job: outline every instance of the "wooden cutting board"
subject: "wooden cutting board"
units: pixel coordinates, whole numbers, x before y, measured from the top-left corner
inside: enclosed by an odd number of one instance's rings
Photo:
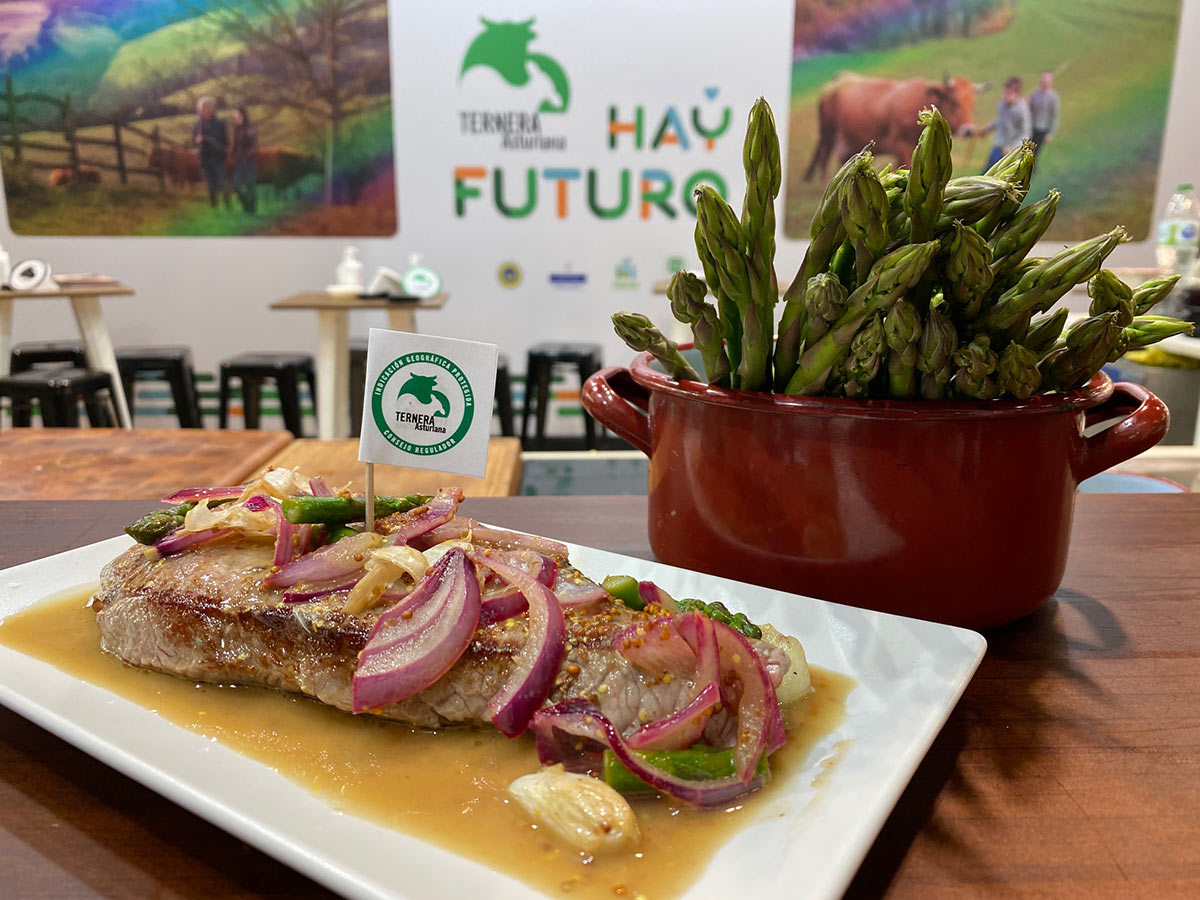
[[[187,486],[240,484],[294,439],[288,431],[212,431],[196,429],[156,430],[21,428],[0,431],[0,496],[8,500],[125,499],[155,499]]]
[[[422,469],[377,465],[375,469],[375,492],[380,495],[402,495],[412,493],[434,494],[440,486],[459,485],[467,497],[496,497],[516,495],[520,488],[522,465],[520,440],[514,437],[491,438],[485,476],[478,478]],[[271,458],[267,464],[282,467],[297,467],[307,475],[322,475],[335,490],[347,485],[356,493],[364,490],[364,465],[357,460],[359,440],[355,438],[331,440],[307,439],[295,440]]]

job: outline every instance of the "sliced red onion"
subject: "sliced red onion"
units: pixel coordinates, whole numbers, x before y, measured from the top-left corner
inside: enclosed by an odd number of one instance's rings
[[[299,526],[297,532],[298,535],[297,544],[300,556],[310,552],[310,549],[315,549],[314,540],[314,533],[316,526],[312,524],[306,524]]]
[[[672,623],[678,634],[693,647],[696,669],[693,678],[696,691],[690,700],[681,708],[661,719],[643,726],[630,735],[626,742],[632,749],[679,749],[689,747],[701,738],[713,708],[720,700],[720,666],[717,642],[712,620],[696,612],[688,612]]]
[[[191,488],[177,491],[163,498],[161,502],[172,503],[197,502],[204,499],[215,500],[237,499],[243,492],[245,486],[220,486],[214,487]]]
[[[549,696],[565,651],[565,624],[561,607],[549,587],[521,568],[502,561],[493,554],[475,551],[470,554],[471,559],[520,589],[528,604],[528,634],[524,645],[514,658],[513,667],[504,685],[489,701],[487,708],[491,720],[496,727],[510,738],[525,732],[533,715]]]
[[[626,628],[614,637],[612,647],[641,670],[650,674],[668,672],[674,675],[690,676],[698,667],[696,652],[678,631],[672,617],[662,617],[646,622],[642,622]]]
[[[528,602],[520,592],[514,590],[509,592],[497,595],[482,601],[479,625],[481,627],[512,618],[528,610]]]
[[[335,495],[328,485],[325,478],[319,475],[309,479],[309,486],[313,496],[320,497],[331,497]]]
[[[761,658],[742,635],[727,625],[710,620],[716,635],[723,687],[729,684],[731,674],[741,688],[740,696],[737,701],[737,733],[733,750],[735,769],[745,784],[750,782],[759,759],[778,739],[786,740],[776,694]],[[723,696],[722,701],[728,703],[728,696]]]
[[[580,609],[607,599],[610,595],[603,587],[590,580],[576,569],[565,569],[560,567],[552,588],[561,605],[565,608]]]
[[[428,572],[414,591],[380,616],[361,654],[352,682],[354,712],[362,712],[398,702],[427,688],[444,675],[465,652],[477,626],[480,612],[480,593],[474,565],[460,548],[447,553]]]
[[[424,535],[451,521],[455,516],[458,506],[464,499],[462,491],[458,486],[439,489],[427,505],[399,515],[394,525],[389,524],[389,541],[394,544],[406,544],[414,538]]]
[[[274,511],[276,518],[276,538],[274,550],[273,566],[282,568],[291,561],[294,554],[298,547],[302,556],[307,544],[307,533],[303,545],[299,538],[301,527],[287,522],[283,514],[281,505],[279,501],[264,495],[256,495],[247,499],[243,505],[248,511],[257,512],[270,508]]]
[[[640,598],[648,606],[657,606],[671,613],[677,613],[679,609],[674,599],[665,591],[652,582],[648,581],[641,581],[638,585]]]
[[[304,590],[283,592],[282,600],[287,603],[307,602],[336,593],[347,592],[352,589],[357,582],[353,580],[333,585],[311,586]]]
[[[443,541],[465,539],[470,535],[475,544],[503,550],[531,550],[560,561],[566,561],[568,554],[567,547],[559,542],[536,536],[482,526],[475,519],[456,517],[444,525],[414,541],[413,545],[423,550]]]
[[[370,550],[379,545],[379,536],[372,533],[362,533],[348,537],[291,561],[264,579],[266,587],[289,587],[303,583],[317,583],[343,579],[362,570]]]
[[[491,575],[500,583],[483,593],[481,626],[511,618],[528,610],[528,601],[520,590],[497,576]],[[548,557],[531,551],[492,551],[489,557],[527,570],[538,582],[551,587],[556,579],[559,569],[557,563]]]
[[[653,789],[687,803],[704,807],[723,806],[762,787],[761,779],[755,777],[745,780],[736,775],[718,779],[699,781],[680,778],[646,762],[621,736],[619,732],[594,704],[582,698],[574,698],[536,712],[530,725],[536,736],[539,758],[543,764],[563,762],[571,768],[572,758],[581,753],[591,753],[597,745],[609,748],[626,768]],[[582,751],[576,750],[582,744]]]
[[[220,529],[188,533],[180,535],[176,532],[162,539],[152,546],[163,557],[173,556],[200,545],[226,536],[233,533],[231,529]]]

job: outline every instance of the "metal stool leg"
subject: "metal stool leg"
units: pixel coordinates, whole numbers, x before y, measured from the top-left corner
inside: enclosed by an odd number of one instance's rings
[[[261,383],[257,376],[247,376],[243,375],[241,379],[243,399],[244,428],[249,429],[258,429],[260,425],[260,407]]]
[[[223,365],[220,371],[219,380],[219,406],[218,410],[219,428],[223,430],[228,427],[228,407],[230,396],[229,383],[230,377],[227,369]]]
[[[595,422],[584,408],[583,413],[585,436],[585,447],[589,450],[596,450]],[[583,386],[587,379],[596,369],[591,359],[581,359],[578,365],[578,369],[580,380],[580,389],[582,394]]]
[[[302,431],[298,381],[295,369],[287,369],[279,372],[276,377],[276,382],[282,416],[286,429],[296,437],[302,437]]]
[[[495,397],[499,415],[502,435],[511,437],[515,434],[512,403],[512,393],[509,371],[505,368],[497,370]]]
[[[196,427],[192,422],[194,411],[194,399],[189,393],[186,383],[186,377],[182,366],[173,366],[164,372],[164,376],[168,383],[171,391],[173,404],[178,421],[181,428]]]
[[[537,387],[536,434],[535,439],[539,447],[543,447],[546,439],[546,420],[550,397],[550,385],[553,365],[548,361],[542,361],[538,368],[536,377]]]

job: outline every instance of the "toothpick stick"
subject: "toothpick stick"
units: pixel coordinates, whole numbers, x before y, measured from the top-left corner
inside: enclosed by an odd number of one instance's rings
[[[368,461],[365,465],[365,483],[366,487],[365,506],[365,512],[366,532],[374,531],[375,513],[374,463]]]

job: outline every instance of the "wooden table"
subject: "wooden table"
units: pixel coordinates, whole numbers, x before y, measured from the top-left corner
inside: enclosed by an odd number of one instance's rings
[[[299,293],[272,303],[270,308],[278,310],[316,310],[318,318],[318,341],[316,371],[318,385],[317,412],[318,436],[323,439],[343,438],[349,435],[349,313],[354,310],[388,310],[388,327],[394,331],[416,332],[415,313],[416,309],[438,309],[445,305],[450,295],[443,292],[432,298],[406,300],[368,299],[316,291]]]
[[[421,469],[378,465],[375,470],[375,492],[380,495],[433,494],[440,486],[459,485],[468,497],[503,497],[516,495],[520,487],[522,471],[521,441],[514,437],[497,437],[490,440],[485,477],[479,478]],[[364,490],[364,466],[358,459],[359,440],[354,438],[335,440],[301,439],[293,441],[267,461],[269,465],[284,467],[299,467],[304,474],[323,474],[334,488],[349,484],[356,493]]]
[[[988,656],[868,855],[847,896],[904,900],[1066,898],[1113,900],[1200,897],[1200,575],[1195,550],[1200,531],[1200,495],[1080,496],[1065,582],[1052,603],[1026,620],[990,634]],[[7,711],[0,710],[0,858],[5,896],[55,898],[326,897],[326,891]],[[465,514],[628,554],[647,555],[644,498],[521,498],[468,500]],[[145,509],[143,503],[0,503],[0,521],[6,522],[0,564],[7,566],[104,538]]]
[[[132,428],[132,421],[123,388],[111,338],[101,312],[100,298],[107,296],[130,296],[134,294],[133,289],[123,284],[116,283],[103,285],[72,286],[46,291],[26,291],[0,290],[0,378],[10,374],[12,340],[13,302],[19,300],[69,299],[84,344],[87,361],[91,368],[108,372],[112,376],[114,401],[122,428]]]
[[[97,500],[160,497],[181,488],[200,485],[239,484],[293,440],[287,431],[212,431],[192,429],[153,430],[20,428],[0,432],[0,497],[10,500]]]

